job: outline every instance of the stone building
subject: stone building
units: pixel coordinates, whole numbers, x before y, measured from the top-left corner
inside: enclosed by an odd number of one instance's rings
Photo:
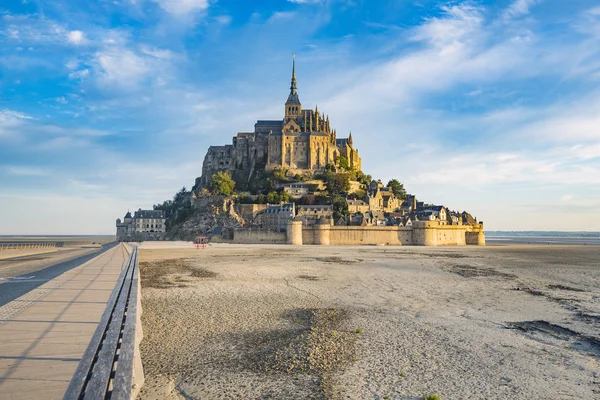
[[[133,214],[128,211],[123,220],[119,219],[116,220],[117,235],[117,240],[122,241],[153,240],[161,240],[166,232],[166,219],[162,210],[144,210],[140,209]]]
[[[253,132],[240,132],[233,139],[232,144],[221,146],[210,146],[204,159],[200,184],[204,186],[208,185],[213,174],[219,171],[227,171],[236,182],[248,182],[255,172],[260,169],[284,169],[288,175],[311,173],[323,171],[327,165],[335,165],[339,157],[345,157],[350,167],[360,171],[362,167],[361,159],[354,145],[351,132],[348,138],[338,138],[336,130],[332,128],[328,116],[319,111],[317,106],[314,110],[303,108],[298,94],[294,60],[289,97],[285,103],[283,119],[273,120],[257,120]]]
[[[309,226],[316,225],[320,220],[324,220],[328,223],[333,224],[333,205],[297,205],[297,219],[302,220],[305,226]]]
[[[402,200],[395,196],[391,187],[384,187],[381,181],[372,181],[369,187],[368,195],[369,205],[369,210],[374,211],[393,212],[400,208]]]
[[[294,219],[296,210],[295,209],[295,203],[281,203],[276,205],[270,205],[265,209],[264,216],[265,225],[266,229],[274,231],[285,231],[289,222]]]

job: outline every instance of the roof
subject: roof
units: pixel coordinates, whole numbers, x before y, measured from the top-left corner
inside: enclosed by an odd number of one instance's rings
[[[331,205],[299,205],[297,206],[298,210],[307,209],[305,210],[324,209],[332,209],[333,206]]]
[[[349,204],[356,205],[367,205],[367,203],[362,200],[356,199],[347,199],[347,203]]]
[[[293,211],[294,207],[294,203],[283,203],[285,204],[270,205],[266,208],[265,212],[268,214],[272,214],[285,212],[289,212]]]
[[[143,210],[139,209],[141,210],[136,211],[134,215],[135,218],[147,218],[158,219],[165,218],[162,210]]]
[[[132,218],[132,216],[130,212],[128,211],[125,216],[124,218]]]
[[[256,124],[254,125],[259,126],[281,126],[282,124],[282,120],[257,120]]]
[[[297,93],[290,93],[286,102],[286,104],[302,105],[301,104]]]
[[[444,208],[446,208],[443,206],[424,206],[424,208],[425,210],[440,211]]]

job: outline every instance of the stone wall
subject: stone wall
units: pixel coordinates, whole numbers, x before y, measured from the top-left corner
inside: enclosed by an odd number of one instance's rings
[[[469,226],[469,229],[466,233],[466,245],[485,245],[485,233],[483,229],[483,225],[481,224]]]
[[[300,221],[293,221],[288,227],[287,232],[275,232],[264,230],[236,230],[234,236],[234,243],[285,243],[297,245],[386,245],[395,246],[406,245],[441,246],[485,245],[485,236],[482,225],[468,226],[464,225],[441,225],[436,221],[425,221],[417,222],[411,227],[385,226],[331,226],[326,224],[311,226],[303,226]]]
[[[278,232],[269,230],[261,229],[236,229],[234,232],[233,241],[234,243],[257,244],[262,243],[279,244],[283,244],[287,243],[287,236],[286,232]]]

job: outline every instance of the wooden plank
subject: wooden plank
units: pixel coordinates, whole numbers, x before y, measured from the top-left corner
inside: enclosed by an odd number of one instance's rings
[[[107,390],[114,363],[115,356],[124,316],[126,303],[130,293],[131,287],[133,269],[130,265],[125,276],[123,287],[119,295],[118,299],[102,342],[102,345],[97,354],[97,359],[92,368],[91,377],[87,385],[83,398],[93,400],[103,398]]]
[[[134,359],[136,340],[137,314],[138,288],[139,270],[137,248],[133,248],[132,255],[134,257],[133,266],[133,276],[131,290],[128,302],[127,312],[121,345],[118,362],[113,385],[113,390],[111,395],[111,399],[120,400],[129,400],[131,397],[133,381]]]
[[[79,399],[81,396],[94,362],[97,353],[100,346],[109,321],[116,305],[117,300],[122,290],[126,274],[132,262],[131,258],[125,261],[128,267],[123,269],[111,294],[107,303],[107,306],[102,316],[95,332],[73,376],[65,394],[62,400],[72,400]]]

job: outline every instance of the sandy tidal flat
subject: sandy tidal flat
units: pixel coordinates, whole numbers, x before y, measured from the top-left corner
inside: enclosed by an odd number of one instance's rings
[[[141,347],[146,379],[139,398],[246,399],[419,399],[433,392],[444,399],[600,399],[600,248],[595,246],[505,246],[434,248],[410,247],[317,247],[212,245],[204,251],[179,247],[154,249],[144,243],[141,251],[142,291],[144,338]]]

